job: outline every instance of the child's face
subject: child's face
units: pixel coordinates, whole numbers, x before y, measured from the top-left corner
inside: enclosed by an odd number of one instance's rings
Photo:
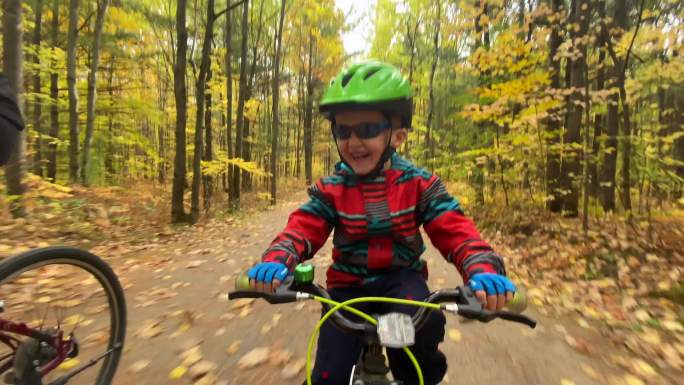
[[[354,130],[351,131],[351,135],[346,139],[337,138],[337,142],[339,150],[343,159],[354,171],[358,175],[366,175],[373,171],[388,144],[390,140],[390,130],[386,129],[374,137],[365,139],[359,138]],[[385,119],[382,113],[375,111],[343,111],[335,114],[335,124],[343,126],[354,127],[364,123],[382,123]],[[395,148],[402,144],[406,137],[407,133],[406,129],[400,128],[399,118],[393,117],[393,123],[392,136],[390,145]]]

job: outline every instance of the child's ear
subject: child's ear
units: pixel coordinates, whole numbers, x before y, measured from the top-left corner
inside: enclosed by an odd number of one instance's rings
[[[401,129],[393,129],[392,132],[392,136],[391,143],[392,147],[397,148],[398,148],[406,141],[408,134],[408,130],[404,128],[399,128]]]

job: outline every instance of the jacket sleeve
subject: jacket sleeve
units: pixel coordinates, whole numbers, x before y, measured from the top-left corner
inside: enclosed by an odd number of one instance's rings
[[[323,192],[323,185],[320,180],[308,189],[309,201],[290,214],[287,225],[284,230],[277,235],[268,248],[262,255],[262,262],[282,262],[292,271],[297,264],[313,257],[327,239],[337,220],[335,209],[331,203],[332,199]]]
[[[419,221],[423,226],[433,244],[449,262],[454,264],[465,281],[475,273],[494,273],[502,275],[506,274],[503,259],[495,253],[489,244],[482,240],[480,235],[473,222],[464,215],[457,200],[448,194],[441,181],[437,176],[433,175],[428,179],[421,181],[418,209]]]

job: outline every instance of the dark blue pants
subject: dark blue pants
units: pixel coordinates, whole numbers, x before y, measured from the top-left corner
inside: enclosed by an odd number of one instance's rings
[[[312,375],[313,385],[348,385],[352,368],[356,364],[363,347],[363,339],[340,330],[328,320],[323,325],[320,331],[315,364]],[[331,297],[338,302],[364,296],[379,296],[406,299],[423,300],[430,294],[425,281],[420,273],[409,270],[399,270],[361,288],[341,288],[329,290]],[[433,311],[423,327],[416,334],[415,345],[410,347],[422,369],[425,385],[435,385],[441,381],[447,370],[446,358],[438,348],[438,344],[443,341],[445,332],[445,318],[441,312]],[[404,381],[404,385],[418,385],[418,380],[414,366],[402,349],[388,349],[387,354],[392,374],[395,379]],[[353,306],[368,314],[382,314],[392,312],[400,312],[412,315],[419,309],[413,306],[384,303],[361,303]],[[357,317],[347,312],[342,313],[347,317],[359,322]]]

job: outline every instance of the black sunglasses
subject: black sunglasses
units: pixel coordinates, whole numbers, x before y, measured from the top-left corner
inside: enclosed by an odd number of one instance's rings
[[[359,139],[370,139],[376,137],[385,130],[391,128],[391,124],[387,119],[380,122],[367,122],[361,123],[351,126],[338,124],[335,122],[332,123],[332,127],[333,133],[336,139],[345,140],[351,138],[352,130]]]

